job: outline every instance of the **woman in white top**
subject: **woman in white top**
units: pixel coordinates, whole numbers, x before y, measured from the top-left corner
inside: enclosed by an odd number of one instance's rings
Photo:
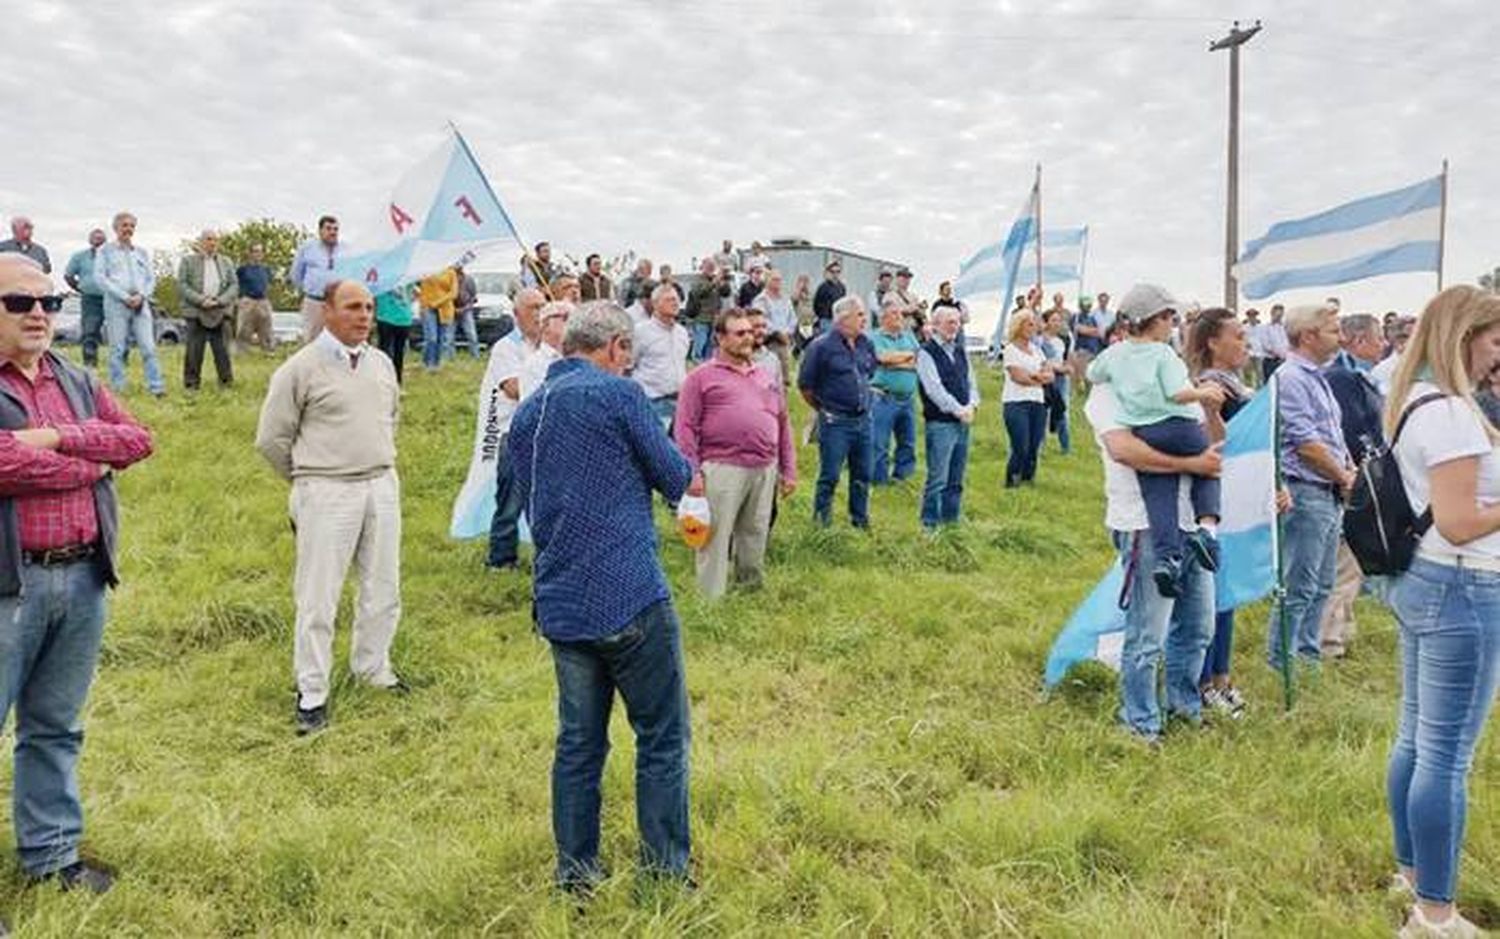
[[[1429,303],[1396,369],[1387,406],[1386,429],[1391,436],[1403,413],[1410,415],[1394,449],[1413,511],[1432,510],[1433,526],[1422,536],[1413,565],[1394,582],[1390,600],[1400,624],[1402,659],[1402,701],[1397,736],[1390,756],[1387,790],[1399,870],[1393,883],[1416,897],[1401,936],[1465,936],[1478,934],[1453,905],[1465,821],[1466,783],[1475,747],[1494,700],[1500,669],[1500,471],[1500,431],[1484,417],[1475,400],[1475,390],[1500,368],[1500,297],[1467,285],[1446,289]],[[1412,407],[1418,399],[1435,393],[1443,397]]]
[[[1053,381],[1056,374],[1032,345],[1038,329],[1036,316],[1028,311],[1015,311],[1007,325],[1007,342],[1001,356],[1006,370],[1001,396],[1003,421],[1010,441],[1005,486],[1011,488],[1033,481],[1039,452],[1046,433],[1046,411],[1044,387]]]

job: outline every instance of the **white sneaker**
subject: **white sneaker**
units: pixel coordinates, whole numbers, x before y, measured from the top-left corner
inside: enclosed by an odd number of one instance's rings
[[[1239,720],[1243,715],[1243,706],[1236,707],[1224,691],[1216,687],[1211,686],[1202,692],[1202,701],[1205,708],[1216,715],[1226,717],[1232,720]]]
[[[1392,874],[1387,886],[1387,892],[1391,897],[1400,899],[1405,902],[1416,902],[1416,894],[1414,885],[1402,871],[1398,870]]]
[[[1475,924],[1463,917],[1455,910],[1449,918],[1440,923],[1434,923],[1426,918],[1419,903],[1412,905],[1405,923],[1398,933],[1399,939],[1479,939],[1484,935]]]

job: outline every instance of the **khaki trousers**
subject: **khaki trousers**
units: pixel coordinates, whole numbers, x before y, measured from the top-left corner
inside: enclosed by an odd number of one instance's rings
[[[240,298],[237,302],[238,331],[237,340],[242,348],[258,344],[263,351],[272,351],[275,344],[271,304],[268,298],[253,299],[249,298]]]
[[[1337,554],[1337,564],[1335,581],[1327,602],[1320,625],[1320,646],[1325,654],[1341,655],[1354,638],[1356,630],[1354,607],[1363,583],[1363,576],[1356,559],[1345,541],[1340,537]]]
[[[400,616],[400,563],[401,519],[398,477],[393,469],[372,479],[353,481],[319,477],[301,477],[294,480],[289,504],[296,537],[294,669],[301,708],[311,708],[325,703],[329,693],[335,622],[340,597],[351,560],[358,571],[350,664],[353,675],[378,687],[397,682],[388,655]]]
[[[734,564],[735,582],[758,585],[762,578],[770,517],[778,474],[776,465],[754,469],[712,462],[701,465],[712,519],[712,532],[709,542],[696,554],[696,570],[699,587],[707,597],[716,598],[723,595],[728,587],[730,565]]]
[[[311,342],[323,330],[324,302],[318,299],[304,298],[301,302],[301,310],[303,321],[303,342]]]

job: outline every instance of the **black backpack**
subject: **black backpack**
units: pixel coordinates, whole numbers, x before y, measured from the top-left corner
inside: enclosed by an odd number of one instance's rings
[[[1358,469],[1343,520],[1344,538],[1364,574],[1368,576],[1401,574],[1409,568],[1420,540],[1433,523],[1430,505],[1419,517],[1413,510],[1406,492],[1394,450],[1406,423],[1417,407],[1447,397],[1439,392],[1418,397],[1405,409],[1388,444],[1370,449]]]

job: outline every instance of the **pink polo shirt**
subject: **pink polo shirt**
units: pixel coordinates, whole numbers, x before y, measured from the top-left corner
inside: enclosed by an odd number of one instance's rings
[[[737,366],[718,356],[688,373],[679,393],[674,429],[675,442],[696,471],[705,461],[755,469],[775,464],[784,482],[796,479],[795,447],[781,383],[759,366]]]

